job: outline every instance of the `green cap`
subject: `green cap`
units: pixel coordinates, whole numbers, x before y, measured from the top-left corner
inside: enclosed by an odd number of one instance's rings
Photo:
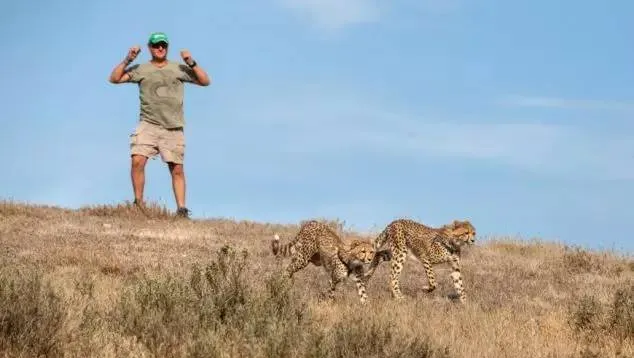
[[[155,44],[161,42],[169,43],[168,39],[166,34],[162,32],[155,32],[151,34],[148,41],[151,44]]]

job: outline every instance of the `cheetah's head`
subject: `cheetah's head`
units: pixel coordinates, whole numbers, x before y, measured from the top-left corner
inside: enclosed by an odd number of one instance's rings
[[[348,246],[348,250],[349,256],[352,260],[358,261],[364,264],[368,264],[371,263],[374,257],[375,251],[372,243],[368,241],[364,240],[352,240]]]
[[[451,237],[457,240],[457,244],[465,244],[469,245],[474,244],[476,235],[476,230],[469,220],[463,220],[465,221],[458,220],[454,220],[453,222],[445,226],[445,229],[449,235]]]
[[[343,248],[338,251],[338,255],[340,259],[348,268],[352,272],[359,273],[365,271],[364,265],[371,263],[374,258],[375,251],[373,245],[370,241],[358,240],[353,240]]]

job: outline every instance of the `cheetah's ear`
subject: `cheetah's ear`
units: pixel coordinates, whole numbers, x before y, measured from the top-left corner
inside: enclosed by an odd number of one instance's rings
[[[357,239],[352,239],[354,240],[350,241],[349,246],[350,247],[352,248],[358,246],[363,243],[361,241]]]

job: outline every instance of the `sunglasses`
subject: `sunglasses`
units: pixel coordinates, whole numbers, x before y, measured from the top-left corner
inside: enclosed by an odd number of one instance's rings
[[[160,43],[152,44],[151,43],[151,47],[155,49],[159,48],[163,48],[167,49],[168,47],[168,45],[167,44],[163,42],[158,42]]]

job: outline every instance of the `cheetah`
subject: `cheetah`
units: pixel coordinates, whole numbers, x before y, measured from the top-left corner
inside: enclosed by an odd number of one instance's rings
[[[436,228],[408,219],[398,219],[391,222],[374,240],[374,247],[376,251],[386,244],[390,247],[392,256],[391,265],[390,288],[394,299],[404,299],[400,289],[399,280],[408,251],[423,264],[428,280],[429,285],[422,288],[426,291],[431,293],[436,287],[436,283],[431,265],[449,263],[453,270],[450,276],[453,280],[453,284],[461,303],[465,303],[466,299],[460,269],[460,250],[463,245],[472,245],[475,241],[476,231],[473,225],[467,220],[463,221],[455,220],[451,223]],[[366,280],[374,273],[376,267],[371,267],[363,276]]]
[[[280,246],[280,236],[276,233],[270,245],[274,256],[291,256],[292,260],[286,269],[285,273],[289,279],[297,272],[301,270],[311,263],[317,266],[323,266],[329,277],[330,290],[328,295],[329,299],[333,299],[337,285],[349,276],[353,277],[361,303],[367,303],[366,280],[364,280],[364,273],[365,265],[369,264],[370,268],[377,266],[383,261],[389,261],[391,257],[391,250],[381,250],[375,254],[373,243],[368,240],[352,240],[347,246],[334,231],[326,225],[313,219],[302,224],[299,231],[291,242]]]

